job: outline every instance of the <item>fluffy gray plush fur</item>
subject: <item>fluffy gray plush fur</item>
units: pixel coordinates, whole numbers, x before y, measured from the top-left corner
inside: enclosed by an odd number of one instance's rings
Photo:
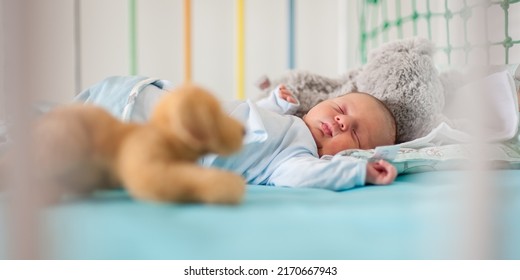
[[[397,143],[409,141],[425,135],[440,122],[446,119],[441,115],[445,100],[443,82],[449,84],[451,89],[458,87],[449,83],[458,83],[449,76],[440,76],[433,62],[434,45],[430,40],[419,38],[410,38],[387,43],[376,49],[370,53],[366,64],[359,68],[353,69],[341,77],[335,78],[329,78],[303,71],[292,71],[280,78],[270,83],[265,83],[263,88],[267,93],[274,87],[280,84],[288,85],[300,101],[301,106],[296,115],[301,117],[312,107],[323,100],[352,92],[365,92],[371,94],[385,103],[395,117],[397,125]]]

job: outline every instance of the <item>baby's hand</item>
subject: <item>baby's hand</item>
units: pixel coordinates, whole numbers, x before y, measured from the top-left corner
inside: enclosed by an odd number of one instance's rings
[[[279,97],[286,101],[290,103],[296,104],[297,102],[295,98],[291,92],[283,85],[280,85],[279,88]]]
[[[395,167],[386,161],[380,160],[376,162],[367,162],[366,177],[365,182],[370,184],[381,185],[386,185],[392,183],[395,179],[397,175],[397,171]]]

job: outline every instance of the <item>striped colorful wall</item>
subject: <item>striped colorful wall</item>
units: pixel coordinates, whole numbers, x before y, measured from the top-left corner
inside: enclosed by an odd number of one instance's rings
[[[325,75],[336,75],[338,70],[338,39],[337,0],[310,1],[252,0],[145,0],[48,0],[33,2],[29,24],[34,26],[30,40],[34,66],[28,74],[35,82],[31,89],[43,92],[42,99],[67,100],[80,90],[108,76],[136,74],[160,77],[178,83],[190,79],[212,89],[220,98],[250,97],[258,93],[254,84],[259,77],[265,74],[275,77],[294,67],[310,70]],[[185,30],[186,22],[190,23],[189,44]],[[190,14],[190,21],[185,17]],[[59,77],[59,82],[52,80]]]
[[[387,6],[385,17],[391,21],[401,16],[405,18],[416,10],[423,14],[429,9],[432,13],[441,13],[447,7],[453,10],[459,5],[471,5],[472,0],[429,1],[425,0],[352,1],[342,0],[98,0],[47,0],[31,2],[30,21],[31,30],[27,39],[31,65],[26,75],[34,81],[30,90],[41,93],[41,98],[57,101],[69,100],[78,91],[108,76],[135,74],[160,77],[178,83],[189,80],[199,83],[211,89],[222,99],[253,97],[260,92],[255,87],[256,79],[265,74],[275,78],[293,68],[308,70],[322,75],[334,77],[361,63],[365,55],[360,50],[360,21],[368,15],[379,14],[379,19],[372,19],[364,25],[368,32],[380,25],[383,4]],[[433,29],[428,29],[421,17],[418,21],[403,22],[401,31],[389,31],[376,40],[367,40],[365,49],[373,48],[383,41],[403,36],[422,35],[443,44],[450,27],[446,27],[436,19],[432,20]],[[490,14],[505,17],[500,12],[501,3],[509,3],[508,36],[520,39],[520,4],[514,4],[515,0],[497,1],[497,11],[492,7]],[[517,44],[509,50],[508,59],[511,64],[520,62],[520,52]],[[493,30],[504,30],[504,20],[493,25]],[[503,37],[502,31],[490,34]],[[439,59],[440,63],[447,64],[448,60]]]

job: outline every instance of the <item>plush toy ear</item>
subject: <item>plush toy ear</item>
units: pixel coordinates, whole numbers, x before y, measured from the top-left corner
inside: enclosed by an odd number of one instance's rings
[[[181,121],[182,127],[185,133],[185,138],[191,141],[199,143],[200,147],[200,151],[228,155],[238,150],[242,145],[242,141],[245,131],[241,123],[227,115],[223,110],[218,100],[208,91],[200,87],[192,86],[184,89],[185,99],[180,103],[182,107],[182,117]],[[192,143],[187,142],[188,146]]]
[[[208,124],[212,123],[211,119],[208,112],[199,107],[183,106],[176,114],[172,123],[175,124],[174,127],[186,144],[198,146],[201,150],[206,144],[211,134],[209,130],[214,129]],[[174,119],[178,117],[178,119]]]
[[[260,77],[255,84],[261,90],[266,90],[271,87],[271,82],[268,76],[264,75]]]
[[[175,135],[175,138],[197,150],[202,149],[204,140],[207,136],[203,129],[196,125],[197,121],[194,117],[200,114],[193,112],[198,110],[196,105],[189,96],[190,91],[188,86],[182,86],[166,94],[160,99],[153,112],[150,122],[156,127],[160,129],[167,134]]]
[[[356,84],[359,91],[368,93],[383,101],[394,115],[397,125],[397,143],[406,142],[423,136],[430,132],[432,128],[438,125],[438,119],[433,117],[441,114],[445,102],[444,90],[432,57],[434,45],[431,41],[421,38],[409,38],[388,43],[372,51],[366,64],[356,78]]]
[[[430,41],[424,38],[415,37],[389,42],[374,50],[369,53],[368,60],[373,60],[388,56],[395,56],[395,53],[405,53],[417,55],[422,56],[431,56],[435,53],[435,48],[434,44]]]
[[[209,92],[199,87],[188,84],[177,88],[173,91],[167,94],[159,103],[156,108],[152,117],[152,121],[156,127],[161,127],[165,132],[173,135],[187,146],[192,148],[200,153],[212,152],[223,154],[228,154],[236,150],[241,146],[244,130],[242,126],[239,122],[232,119],[222,111],[219,101]]]

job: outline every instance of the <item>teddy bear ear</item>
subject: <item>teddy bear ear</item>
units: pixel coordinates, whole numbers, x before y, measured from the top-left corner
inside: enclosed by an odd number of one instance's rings
[[[214,122],[213,114],[209,113],[208,108],[201,106],[186,106],[184,108],[182,118],[180,119],[181,123],[178,129],[183,133],[185,142],[191,144],[195,143],[200,146],[204,146],[209,140],[211,132],[214,128]]]
[[[398,52],[402,52],[415,53],[421,55],[432,56],[435,51],[435,47],[434,43],[429,40],[425,38],[419,37],[412,37],[404,39],[390,42],[389,42],[380,46],[380,47],[374,50],[369,53],[369,60],[377,59],[377,57],[386,56],[393,53]]]
[[[172,90],[162,97],[157,104],[152,114],[151,120],[150,120],[153,125],[163,130],[173,134],[182,142],[188,144],[193,148],[198,149],[203,145],[204,131],[198,127],[197,122],[193,117],[198,115],[195,111],[199,110],[197,102],[195,101],[196,97],[191,95],[192,87],[183,85]]]
[[[398,126],[397,139],[398,143],[409,141],[425,135],[435,123],[431,116],[441,113],[445,100],[443,88],[439,75],[433,61],[434,45],[431,41],[418,37],[413,37],[387,43],[372,51],[369,59],[355,80],[358,91],[366,92],[383,101],[394,115]]]

